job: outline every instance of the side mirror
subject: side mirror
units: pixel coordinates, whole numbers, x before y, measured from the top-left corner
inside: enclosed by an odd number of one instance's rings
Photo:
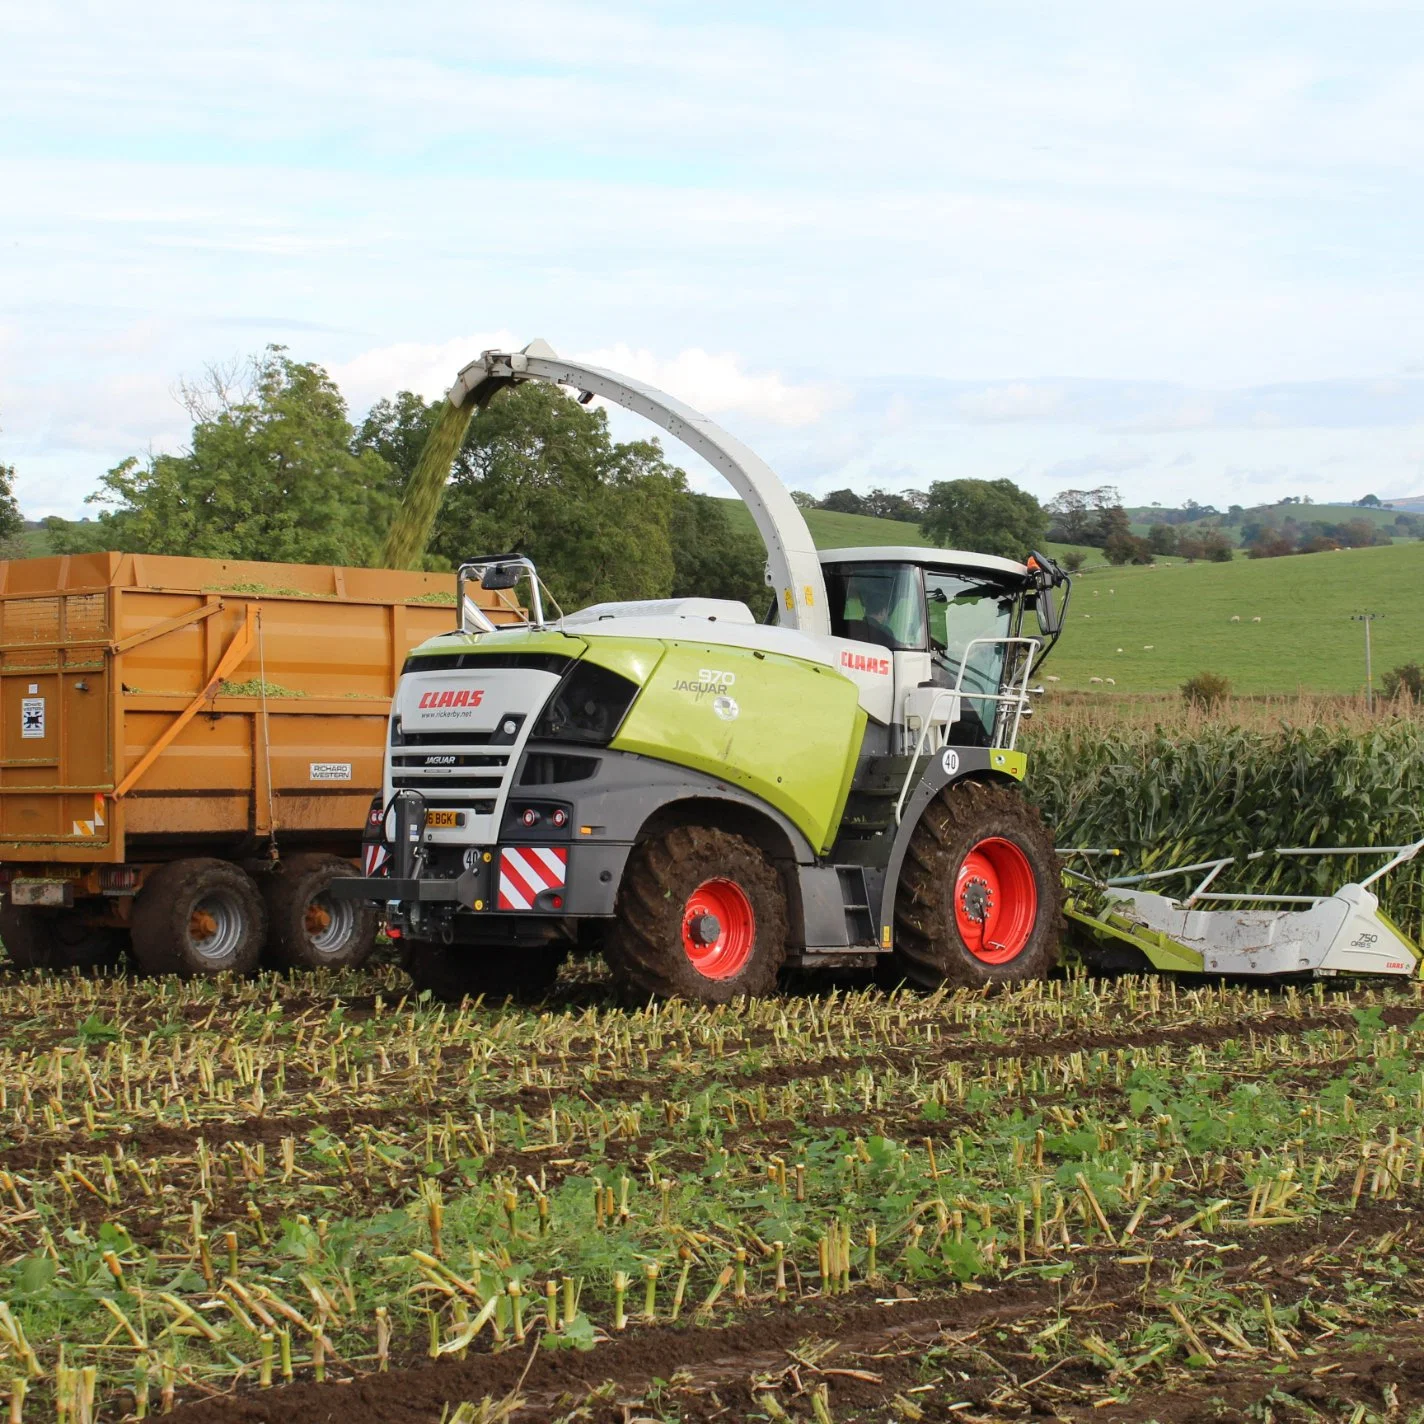
[[[1025,564],[1033,581],[1033,606],[1040,630],[1049,637],[1054,637],[1061,632],[1070,586],[1070,579],[1054,561],[1039,553],[1031,552]],[[1054,589],[1064,587],[1064,596],[1061,602],[1054,597]]]
[[[1040,630],[1046,635],[1052,637],[1061,631],[1061,612],[1050,589],[1040,589],[1035,592],[1033,599],[1033,607]]]

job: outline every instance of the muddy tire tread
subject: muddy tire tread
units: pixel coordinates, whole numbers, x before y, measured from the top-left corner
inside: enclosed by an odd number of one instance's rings
[[[773,993],[786,956],[787,918],[785,892],[776,868],[754,844],[735,834],[707,827],[683,826],[638,844],[630,854],[619,891],[615,920],[604,941],[604,954],[624,997],[631,1002],[680,997],[712,1004]],[[749,897],[756,919],[756,941],[747,965],[733,978],[715,981],[699,974],[682,948],[682,910],[689,894],[705,879],[723,876],[737,881]]]
[[[970,780],[954,783],[929,803],[914,830],[902,866],[896,899],[894,961],[908,982],[930,990],[942,986],[980,987],[1044,977],[1056,966],[1064,895],[1052,837],[1039,814],[1016,790],[999,784]],[[979,838],[1001,834],[1019,843],[1033,867],[1039,898],[1038,918],[1024,950],[1010,962],[997,966],[977,960],[965,947],[954,922],[952,886],[961,859]]]
[[[358,873],[355,865],[345,858],[327,852],[307,852],[284,858],[276,867],[259,877],[268,919],[265,958],[275,967],[286,970],[308,970],[316,968],[357,968],[365,962],[374,948],[378,927],[378,916],[374,903],[351,901],[356,907],[356,925],[347,949],[339,956],[323,957],[311,948],[304,928],[305,909],[313,893],[311,885]]]
[[[215,974],[220,969],[189,951],[186,926],[192,905],[209,889],[227,888],[244,901],[248,919],[244,935],[220,971],[248,975],[258,967],[267,930],[267,917],[262,895],[252,877],[236,865],[219,859],[202,857],[173,862],[150,874],[134,902],[131,924],[134,959],[146,973],[194,977]]]

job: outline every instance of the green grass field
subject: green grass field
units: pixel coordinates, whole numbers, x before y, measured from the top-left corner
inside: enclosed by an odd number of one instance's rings
[[[1093,570],[1077,579],[1064,638],[1043,671],[1062,679],[1054,686],[1068,691],[1167,692],[1204,669],[1226,675],[1239,693],[1356,692],[1364,687],[1363,629],[1350,615],[1367,608],[1386,615],[1373,625],[1376,683],[1381,672],[1404,662],[1424,659],[1424,610],[1417,593],[1424,571],[1424,544],[1414,542],[1386,547],[1274,559]]]

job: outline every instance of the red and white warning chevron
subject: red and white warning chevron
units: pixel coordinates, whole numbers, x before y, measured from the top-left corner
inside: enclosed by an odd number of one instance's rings
[[[497,909],[518,911],[530,909],[537,895],[546,890],[561,890],[566,883],[568,850],[563,847],[512,847],[501,850]]]

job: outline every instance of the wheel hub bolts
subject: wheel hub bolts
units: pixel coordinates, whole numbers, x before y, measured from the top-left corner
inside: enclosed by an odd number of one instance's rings
[[[992,896],[985,881],[975,877],[964,886],[962,898],[964,913],[972,920],[982,922],[986,920],[992,907]]]
[[[692,917],[688,924],[688,932],[693,941],[700,945],[710,945],[715,943],[721,935],[722,929],[720,922],[715,915],[707,913]]]

